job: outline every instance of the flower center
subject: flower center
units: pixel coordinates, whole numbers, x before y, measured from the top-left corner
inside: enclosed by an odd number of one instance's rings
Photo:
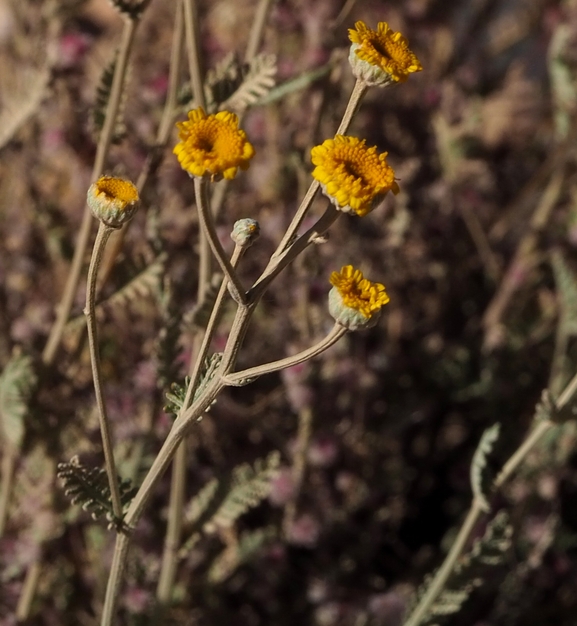
[[[387,59],[394,60],[392,56],[387,48],[386,42],[381,40],[381,38],[371,38],[368,42],[374,49],[377,53]]]

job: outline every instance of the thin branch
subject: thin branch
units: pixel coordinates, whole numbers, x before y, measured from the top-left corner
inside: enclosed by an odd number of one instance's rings
[[[290,367],[311,359],[319,355],[337,342],[348,330],[336,322],[329,334],[313,346],[303,351],[289,357],[227,375],[222,378],[225,384],[232,386],[241,384],[245,384],[245,380],[251,380],[260,376]]]
[[[246,304],[246,293],[235,270],[232,266],[223,249],[216,232],[211,211],[209,206],[208,191],[209,180],[195,176],[194,181],[195,194],[200,224],[208,240],[213,253],[230,284],[229,288],[236,302]]]
[[[114,458],[111,429],[106,409],[101,383],[100,357],[97,339],[97,332],[95,310],[96,279],[106,243],[113,229],[100,222],[88,273],[85,315],[86,315],[93,378],[98,410],[106,470],[109,483],[114,516],[116,520],[122,519],[122,507]]]
[[[48,366],[53,363],[60,345],[65,326],[68,321],[80,279],[85,256],[90,237],[93,218],[89,208],[85,206],[83,217],[69,273],[61,300],[56,310],[56,319],[50,331],[42,356],[43,364]],[[100,135],[91,178],[92,182],[99,178],[103,171],[106,158],[111,144],[124,85],[129,56],[133,45],[138,20],[128,19],[124,25],[119,52],[115,68],[104,124]]]
[[[263,34],[266,23],[273,1],[274,0],[260,0],[259,4],[256,10],[245,54],[245,62],[248,63],[255,57],[260,47]]]
[[[183,0],[186,40],[186,44],[193,94],[196,105],[206,109],[206,105],[204,93],[204,84],[201,67],[200,44],[200,32],[198,16],[198,8],[196,0]]]

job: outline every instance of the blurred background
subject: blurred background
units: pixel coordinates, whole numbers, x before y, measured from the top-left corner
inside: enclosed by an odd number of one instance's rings
[[[348,64],[348,30],[359,19],[374,29],[380,20],[406,35],[425,70],[388,89],[370,89],[349,132],[388,152],[402,191],[363,219],[343,215],[331,230],[329,241],[310,249],[277,279],[256,313],[238,364],[244,369],[312,346],[333,325],[326,307],[329,274],[349,262],[386,287],[392,299],[375,329],[350,335],[313,362],[227,392],[189,436],[189,499],[209,480],[278,449],[282,462],[267,499],[239,520],[232,530],[203,538],[182,559],[167,623],[217,625],[400,625],[414,590],[441,562],[472,499],[468,468],[483,430],[500,421],[501,435],[488,462],[488,475],[499,469],[527,433],[544,387],[558,394],[575,371],[577,320],[577,180],[575,162],[577,83],[577,3],[573,0],[416,0],[394,1],[288,0],[273,3],[261,49],[277,56],[279,85],[302,75],[303,87],[248,112],[242,124],[257,151],[249,169],[231,184],[217,222],[226,249],[235,219],[258,218],[263,236],[244,258],[240,273],[248,285],[263,269],[310,182],[310,148],[334,134],[354,83]],[[123,20],[106,0],[0,0],[0,366],[4,367],[16,345],[33,356],[42,352],[68,272],[95,155],[99,88],[118,44]],[[105,526],[66,501],[54,465],[77,454],[89,464],[101,464],[89,358],[81,321],[85,289],[81,286],[58,360],[42,375],[18,465],[5,533],[0,542],[0,622],[11,625],[28,567],[43,562],[29,624],[96,625],[114,541]],[[140,479],[171,425],[159,384],[158,334],[178,312],[183,318],[173,381],[183,379],[190,354],[198,255],[192,184],[171,153],[176,131],[150,183],[103,295],[100,336],[105,382],[122,475]],[[465,593],[452,613],[426,623],[486,626],[573,625],[577,601],[577,463],[574,424],[561,424],[491,505],[507,515],[513,534],[492,565],[485,564],[459,587]],[[138,28],[124,103],[123,126],[105,171],[136,180],[154,142],[166,95],[175,3],[152,0]],[[119,624],[150,624],[166,521],[167,475],[135,536]],[[216,66],[231,50],[243,55],[257,2],[199,1],[204,71]],[[222,554],[245,532],[262,531],[253,549],[226,561]],[[233,311],[230,306],[214,345],[222,349]],[[298,456],[306,461],[300,490],[293,470]],[[298,426],[310,429],[310,441],[299,449]],[[112,296],[137,277],[142,280],[122,298]],[[318,197],[311,214],[320,215],[327,201]],[[486,519],[473,534],[483,536]]]

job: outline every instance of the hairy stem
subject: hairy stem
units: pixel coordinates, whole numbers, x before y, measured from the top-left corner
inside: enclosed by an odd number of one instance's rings
[[[122,517],[122,507],[114,458],[111,430],[101,385],[101,379],[100,358],[97,337],[97,328],[95,312],[95,303],[96,281],[99,268],[107,241],[113,229],[100,223],[94,246],[88,273],[85,315],[86,315],[91,361],[94,385],[98,409],[101,434],[106,468],[110,489],[114,518],[119,521]]]
[[[69,273],[61,300],[56,310],[56,319],[50,331],[48,339],[42,354],[42,361],[47,367],[53,363],[59,346],[61,342],[65,326],[68,321],[80,279],[84,260],[90,237],[93,217],[89,209],[85,206],[83,217]],[[126,75],[127,64],[131,52],[138,20],[129,19],[125,21],[120,47],[116,63],[104,124],[99,139],[91,180],[95,181],[102,174],[105,162],[112,140]]]
[[[184,518],[183,512],[185,488],[186,460],[185,447],[187,442],[183,441],[175,456],[172,473],[167,532],[161,567],[161,572],[157,592],[157,599],[160,604],[165,605],[169,604],[171,600],[178,561],[178,551],[180,543]],[[206,329],[202,336],[202,340],[199,342],[200,334],[195,334],[194,363],[191,367],[189,384],[183,406],[188,407],[192,396],[198,385],[201,373],[223,304],[226,291],[227,281],[224,277],[218,294]],[[231,259],[231,264],[235,267],[243,252],[243,248],[236,246]],[[199,288],[199,298],[202,297]]]
[[[227,375],[222,379],[226,384],[232,386],[242,384],[247,379],[251,380],[257,377],[296,365],[303,362],[311,359],[325,351],[339,340],[348,330],[336,322],[330,333],[315,345],[303,351],[289,357]]]
[[[209,181],[204,178],[194,177],[194,184],[196,200],[200,224],[208,240],[213,253],[230,284],[229,288],[233,297],[237,303],[242,304],[246,303],[246,293],[235,270],[226,255],[218,238],[215,228],[211,211],[209,206],[208,191],[208,187]]]

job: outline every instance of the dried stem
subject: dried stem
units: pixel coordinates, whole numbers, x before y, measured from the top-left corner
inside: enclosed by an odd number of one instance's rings
[[[170,604],[174,587],[174,583],[178,561],[177,553],[180,545],[184,512],[184,504],[186,489],[186,471],[187,465],[186,438],[180,444],[176,452],[172,467],[171,485],[169,501],[167,530],[165,538],[161,569],[157,590],[156,597],[159,604],[165,606]]]
[[[70,269],[62,298],[56,310],[56,319],[52,327],[42,355],[42,361],[47,367],[53,363],[62,338],[65,326],[68,321],[80,279],[84,260],[90,237],[93,216],[86,205]],[[102,174],[105,162],[112,140],[124,85],[128,60],[131,52],[138,20],[134,19],[127,19],[124,25],[118,57],[116,63],[104,124],[99,139],[91,180],[95,180]]]
[[[178,554],[184,518],[183,511],[184,496],[185,490],[186,454],[180,450],[185,449],[185,440],[178,449],[174,459],[169,506],[167,532],[161,567],[161,572],[157,592],[157,599],[160,604],[167,605],[171,601],[178,560]],[[199,379],[222,308],[227,290],[227,279],[223,278],[209,321],[201,340],[199,332],[195,336],[194,363],[191,367],[189,383],[183,406],[188,408],[192,396],[198,385]],[[236,246],[231,259],[231,265],[235,268],[244,251],[242,247]]]
[[[193,95],[196,105],[206,109],[204,90],[204,83],[202,73],[200,51],[200,32],[198,16],[198,8],[196,0],[183,0],[187,53],[192,86]]]
[[[18,456],[15,448],[9,444],[5,443],[3,454],[1,473],[2,471],[1,484],[0,507],[0,538],[3,536],[8,515],[8,508],[16,464]]]
[[[245,54],[245,62],[250,63],[257,53],[261,43],[263,33],[273,0],[260,0],[259,4],[256,10]]]
[[[282,526],[285,537],[287,537],[294,522],[296,516],[297,506],[297,499],[301,490],[306,468],[307,452],[309,447],[312,428],[313,412],[311,406],[305,406],[299,411],[298,418],[298,429],[294,454],[294,460],[292,470],[293,496],[287,504],[285,509]]]
[[[95,391],[98,409],[101,434],[106,468],[110,489],[114,517],[118,522],[122,517],[122,507],[114,458],[111,430],[101,385],[100,358],[97,337],[97,330],[95,310],[96,279],[106,243],[113,229],[100,223],[94,246],[88,273],[86,303],[85,313],[86,317],[93,377]]]
[[[24,581],[22,591],[19,598],[16,610],[16,618],[19,622],[23,622],[29,618],[37,586],[40,579],[42,562],[40,555],[28,568]]]
[[[443,589],[459,558],[475,525],[484,511],[484,503],[474,497],[471,507],[453,545],[441,567],[437,572],[427,591],[403,626],[417,626],[428,613],[430,609]],[[543,420],[538,423],[524,441],[504,465],[501,471],[493,483],[493,490],[499,490],[513,474],[543,437],[556,424],[551,420]],[[558,412],[573,398],[577,389],[577,373],[556,401],[555,405]]]
[[[162,154],[168,143],[174,124],[178,109],[177,95],[180,82],[182,47],[184,36],[184,26],[182,5],[179,1],[176,8],[175,23],[172,41],[169,71],[167,95],[155,143],[150,152],[136,182],[136,186],[141,196],[150,178],[160,163]],[[117,258],[122,248],[127,231],[133,221],[129,221],[120,229],[113,234],[104,259],[100,273],[97,291],[108,281]]]

